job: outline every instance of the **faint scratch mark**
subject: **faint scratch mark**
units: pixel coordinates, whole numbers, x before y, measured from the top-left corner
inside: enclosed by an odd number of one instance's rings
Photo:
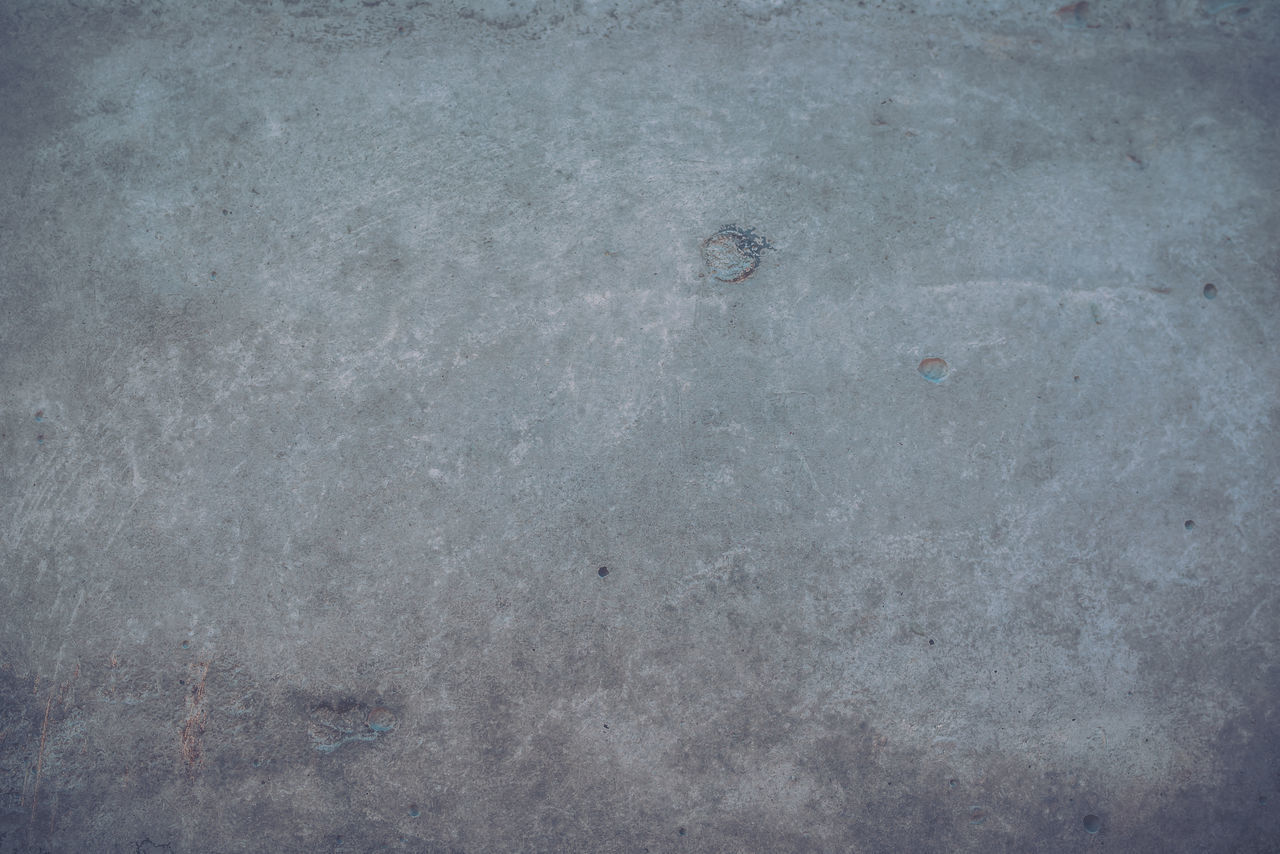
[[[79,473],[86,463],[82,462],[63,477],[59,477],[61,467],[56,465],[47,465],[20,498],[6,538],[10,545],[16,545],[38,515],[45,511],[48,505],[57,503],[69,489],[76,484]],[[55,514],[50,513],[50,522],[54,521]]]
[[[209,662],[198,662],[190,667],[193,674],[198,673],[198,678],[194,678],[187,699],[187,712],[181,732],[180,741],[181,753],[189,774],[194,776],[202,762],[202,751],[200,741],[208,716],[208,712],[204,701]]]
[[[48,724],[53,698],[52,692],[47,700],[42,725],[35,774],[32,792],[31,819],[34,823],[38,798],[38,790],[43,764],[43,754],[46,742]]]
[[[84,602],[86,596],[84,588],[82,586],[79,591],[77,599],[67,623],[67,628],[70,629],[78,614],[78,611]]]
[[[814,489],[820,498],[826,499],[824,493],[822,492],[802,450],[798,446],[793,443],[792,447],[795,451],[805,471],[809,476]]]

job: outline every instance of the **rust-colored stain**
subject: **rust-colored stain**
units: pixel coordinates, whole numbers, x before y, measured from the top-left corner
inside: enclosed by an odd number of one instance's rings
[[[1060,7],[1054,13],[1068,28],[1085,28],[1096,29],[1102,25],[1095,23],[1088,23],[1087,16],[1091,5],[1085,0]]]
[[[208,713],[204,701],[209,662],[199,662],[190,666],[193,676],[186,700],[186,714],[180,736],[180,744],[183,761],[189,774],[195,775],[202,762],[201,738],[208,717]]]

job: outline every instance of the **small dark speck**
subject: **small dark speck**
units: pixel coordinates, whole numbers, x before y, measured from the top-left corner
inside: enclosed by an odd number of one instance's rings
[[[598,570],[598,574],[600,578],[606,577],[609,573],[609,569],[605,566],[600,566]]]
[[[227,216],[225,215],[229,215],[229,211],[226,209],[222,209],[222,215]]]
[[[37,438],[37,442],[42,444],[45,439],[45,438],[44,434],[38,434]]]
[[[1184,528],[1187,530],[1192,530],[1195,526],[1194,520],[1186,520],[1184,523]]]
[[[929,639],[928,643],[930,644],[928,645],[934,645],[935,643],[934,639]]]
[[[679,836],[682,836],[686,835],[686,828],[684,827],[679,827],[677,832]]]

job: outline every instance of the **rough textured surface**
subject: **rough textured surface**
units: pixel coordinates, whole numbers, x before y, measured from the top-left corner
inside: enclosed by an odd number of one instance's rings
[[[0,17],[0,558],[0,851],[716,852],[1275,851],[1280,832],[1278,501],[1280,11],[1273,5],[1171,0],[1063,7],[1022,2],[243,2],[238,4],[6,2]],[[769,244],[745,282],[719,282],[707,269],[703,244],[730,222]],[[950,366],[937,384],[919,370],[927,356]]]

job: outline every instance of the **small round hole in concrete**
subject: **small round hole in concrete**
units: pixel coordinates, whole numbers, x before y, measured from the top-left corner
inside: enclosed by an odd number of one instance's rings
[[[943,359],[936,357],[929,357],[921,361],[918,367],[918,371],[922,377],[931,382],[936,383],[942,382],[949,375],[949,366]]]
[[[1091,834],[1096,833],[1100,830],[1102,822],[1100,817],[1095,814],[1089,814],[1083,817],[1083,826],[1086,831]]]
[[[609,569],[605,566],[599,566],[598,573],[599,577],[604,578],[609,574]]]
[[[757,269],[763,251],[771,247],[765,238],[750,229],[731,224],[722,227],[702,243],[702,252],[705,265],[714,279],[727,283],[739,283],[745,281]]]
[[[1217,287],[1212,283],[1206,283],[1203,288],[1203,297],[1210,300],[1216,298],[1218,291]]]
[[[1186,520],[1184,523],[1184,528],[1189,531],[1192,530],[1195,526],[1194,520]]]
[[[415,818],[420,816],[420,810],[417,804],[411,804],[409,808],[409,816]]]

